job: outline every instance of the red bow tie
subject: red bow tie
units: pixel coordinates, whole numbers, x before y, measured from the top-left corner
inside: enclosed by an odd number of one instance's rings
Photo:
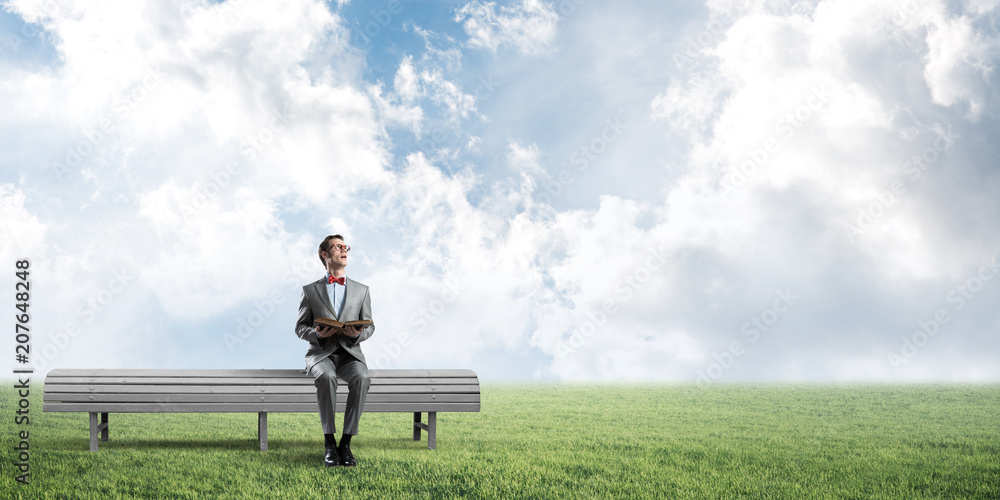
[[[342,285],[345,285],[345,277],[334,278],[332,275],[328,275],[328,284],[338,283]]]

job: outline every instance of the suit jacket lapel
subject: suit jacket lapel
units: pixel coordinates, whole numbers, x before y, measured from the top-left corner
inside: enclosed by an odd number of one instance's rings
[[[344,321],[355,319],[357,314],[353,311],[353,305],[356,299],[355,296],[357,292],[357,283],[349,278],[346,278],[345,283],[345,298],[341,313],[341,314],[345,319]]]
[[[317,291],[317,293],[330,316],[328,317],[339,320],[339,317],[335,313],[332,306],[332,303],[327,290],[327,284],[325,280],[321,279],[314,284]]]

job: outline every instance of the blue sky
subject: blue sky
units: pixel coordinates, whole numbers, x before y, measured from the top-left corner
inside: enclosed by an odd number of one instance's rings
[[[301,366],[306,346],[292,331],[301,287],[323,275],[315,248],[326,233],[342,233],[353,247],[347,275],[371,286],[377,330],[364,347],[372,368],[471,368],[488,380],[637,381],[994,380],[1000,379],[996,263],[1000,251],[998,145],[998,2],[710,1],[705,3],[636,1],[386,2],[127,2],[108,4],[7,0],[0,16],[0,100],[0,252],[3,282],[12,287],[14,260],[31,258],[33,350],[35,367],[277,368]]]

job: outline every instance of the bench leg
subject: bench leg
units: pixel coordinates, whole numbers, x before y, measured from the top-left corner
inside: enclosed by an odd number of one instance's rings
[[[421,429],[426,430],[428,434],[428,449],[436,449],[436,412],[428,412],[428,424],[421,423],[421,412],[414,412],[414,440],[419,440]]]
[[[261,451],[267,451],[268,447],[267,442],[267,412],[258,412],[258,437]]]
[[[102,427],[101,434],[101,441],[107,442],[109,437],[108,418],[108,413],[101,413],[101,423],[100,427]]]
[[[107,442],[109,434],[108,427],[108,413],[100,413],[100,422],[98,419],[98,412],[89,412],[90,444],[90,451],[94,452],[98,451],[98,440]]]
[[[90,436],[90,451],[94,452],[98,451],[98,413],[94,412],[89,412]]]
[[[432,450],[436,449],[436,412],[428,412],[428,448]]]

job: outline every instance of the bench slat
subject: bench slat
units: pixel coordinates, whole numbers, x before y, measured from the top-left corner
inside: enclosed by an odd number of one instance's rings
[[[47,377],[142,377],[146,376],[159,377],[169,376],[176,377],[299,377],[304,376],[304,371],[297,369],[55,369],[48,372]],[[373,369],[368,371],[371,378],[394,378],[433,377],[438,378],[453,377],[468,378],[477,376],[474,371],[465,369],[437,369],[427,370],[405,369]]]
[[[148,403],[56,403],[44,402],[42,411],[55,412],[94,412],[117,413],[147,413],[202,412],[210,413],[239,412],[318,412],[316,403],[176,403],[170,404]],[[404,403],[365,403],[364,412],[476,412],[480,411],[480,403]],[[338,402],[336,412],[344,413],[345,403]]]
[[[126,369],[59,369],[49,372],[44,383],[43,412],[86,412],[90,419],[90,451],[97,452],[99,442],[108,440],[108,413],[258,413],[258,438],[261,451],[267,451],[267,414],[277,412],[313,413],[319,410],[313,378],[302,370],[234,370],[216,369],[196,370]],[[405,412],[414,414],[413,437],[419,441],[421,429],[428,432],[428,449],[436,449],[436,412],[480,412],[480,389],[478,377],[472,370],[370,370],[371,384],[364,408],[365,412]],[[344,380],[338,380],[335,411],[345,412],[349,389]],[[420,414],[427,412],[428,424],[420,423]]]
[[[45,402],[76,403],[185,403],[204,402],[208,403],[235,402],[244,402],[249,403],[262,401],[271,402],[288,402],[316,404],[316,395],[314,391],[310,393],[292,394],[270,394],[266,395],[254,394],[96,394],[84,394],[80,393],[62,394],[54,398],[46,398]],[[378,402],[480,402],[480,394],[430,394],[368,393],[366,404]],[[348,391],[338,391],[337,398],[338,402],[345,402],[348,396]]]
[[[60,393],[132,393],[136,394],[145,393],[170,394],[178,393],[193,394],[263,394],[316,393],[315,387],[311,385],[261,386],[191,386],[187,387],[150,385],[61,385],[45,386],[44,400],[55,400]],[[426,393],[430,394],[449,393],[479,393],[479,385],[445,385],[437,386],[415,385],[372,385],[369,390],[369,394],[376,393]],[[339,384],[338,393],[342,390],[347,391],[346,384]]]
[[[289,377],[277,378],[243,377],[244,378],[224,377],[212,378],[162,377],[48,377],[45,384],[62,385],[72,384],[85,385],[119,384],[134,385],[285,385],[299,383],[306,385],[313,386],[314,380],[312,376],[301,374],[296,378]],[[392,378],[377,378],[371,377],[371,385],[445,385],[450,384],[465,385],[478,383],[478,379],[465,377],[445,378],[434,377]],[[339,383],[343,384],[344,380],[338,379]]]

